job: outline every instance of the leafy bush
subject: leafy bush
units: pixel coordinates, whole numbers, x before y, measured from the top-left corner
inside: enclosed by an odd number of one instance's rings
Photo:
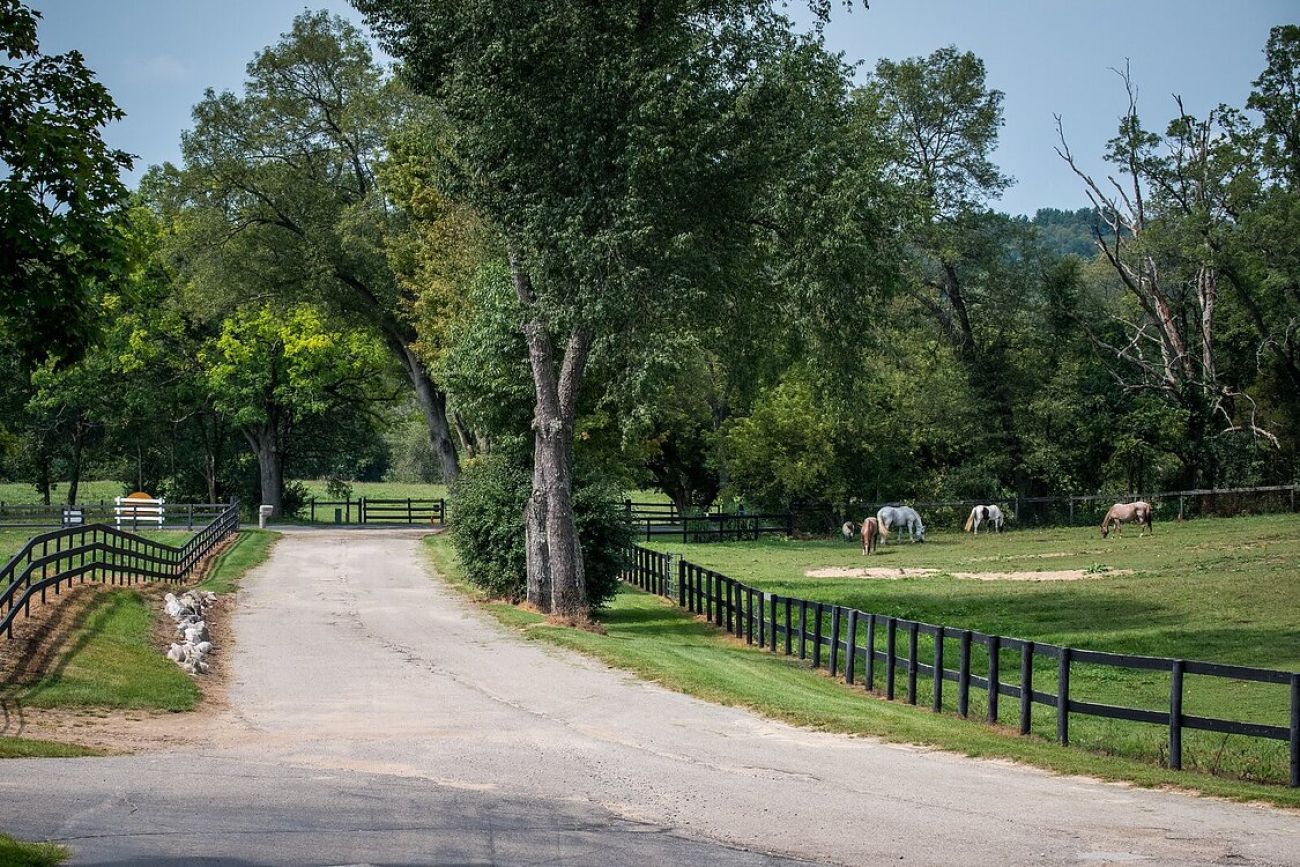
[[[519,461],[497,453],[468,463],[451,490],[452,542],[470,580],[493,596],[519,601],[526,594],[526,566],[524,510],[531,488],[531,472]],[[588,472],[577,479],[573,496],[576,521],[584,559],[588,597],[594,610],[608,602],[616,591],[623,562],[623,553],[632,541],[631,532],[617,507],[621,491],[605,480]]]

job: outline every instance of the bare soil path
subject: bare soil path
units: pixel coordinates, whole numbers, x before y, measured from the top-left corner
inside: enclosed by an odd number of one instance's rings
[[[1101,863],[1294,865],[1300,863],[1300,817],[1296,813],[1057,776],[1027,768],[799,729],[676,694],[579,656],[525,640],[503,628],[430,575],[415,532],[304,530],[290,533],[245,584],[233,622],[228,711],[212,719],[202,743],[127,757],[0,762],[0,828],[24,836],[66,839],[86,864],[176,864],[189,851],[206,864],[478,863],[491,864],[774,864],[792,860],[844,864],[1056,864]]]

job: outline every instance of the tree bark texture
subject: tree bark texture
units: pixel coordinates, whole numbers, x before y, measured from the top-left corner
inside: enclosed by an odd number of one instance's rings
[[[580,329],[571,332],[562,360],[557,364],[554,340],[545,322],[535,314],[523,324],[535,389],[533,489],[525,511],[528,601],[543,612],[576,619],[585,618],[589,612],[584,565],[572,502],[572,445],[577,399],[591,343],[590,335]],[[512,254],[511,259],[512,278],[522,304],[535,309],[536,300],[529,274]]]
[[[459,459],[447,410],[446,394],[435,384],[421,361],[407,344],[399,338],[390,336],[389,344],[398,356],[413,385],[428,427],[432,446],[441,468],[444,482],[450,484],[459,477]]]
[[[273,425],[265,425],[255,428],[245,429],[244,433],[258,460],[261,495],[261,505],[271,505],[275,517],[281,516],[283,511],[283,455],[280,449]]]

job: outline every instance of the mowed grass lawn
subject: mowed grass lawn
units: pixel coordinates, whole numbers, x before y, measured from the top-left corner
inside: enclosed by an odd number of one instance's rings
[[[856,543],[773,539],[742,543],[709,544],[653,543],[651,547],[667,550],[765,591],[952,627],[1095,650],[1204,660],[1300,672],[1300,516],[1282,515],[1156,525],[1155,534],[1141,539],[1134,529],[1102,541],[1096,528],[1032,529],[978,537],[948,532],[931,533],[924,544],[891,545],[865,558]],[[1289,769],[1286,743],[1188,730],[1184,734],[1184,766],[1243,778],[1283,782]],[[1280,725],[1289,722],[1288,687],[1188,675],[1185,684],[1184,713]],[[1165,673],[1076,664],[1071,669],[1071,698],[1168,712],[1170,677]],[[1167,730],[1163,727],[1071,715],[1071,742],[1081,747],[1161,763],[1167,761]],[[807,570],[866,567],[935,569],[933,576],[897,578],[807,578]],[[1084,578],[1070,581],[980,580],[946,573],[1038,572],[1082,569]],[[1035,689],[1048,692],[1056,690],[1056,661],[1041,658],[1034,668]],[[1036,704],[1033,732],[1049,739],[1055,732],[1055,710]],[[999,659],[1003,682],[1018,682],[1019,652],[1003,651]],[[1018,702],[1004,697],[999,704],[999,722],[1014,727]],[[987,672],[987,653],[977,645],[972,651],[972,671]],[[921,635],[917,654],[925,662],[933,659],[933,641]],[[930,705],[931,683],[922,676],[918,685],[918,704]],[[986,714],[985,694],[972,692],[971,716]],[[956,668],[957,641],[945,642],[946,667]],[[945,708],[955,707],[955,683],[944,688]],[[906,654],[906,637],[899,632],[899,653]],[[903,695],[905,679],[900,672],[897,694]],[[860,629],[858,643],[865,646],[865,627]]]
[[[4,697],[32,707],[86,707],[183,711],[192,709],[202,695],[195,681],[162,654],[165,649],[155,638],[154,630],[159,617],[159,601],[140,591],[139,586],[99,592],[74,623],[54,663],[37,680],[5,686]],[[245,572],[265,559],[278,534],[262,531],[242,531],[236,542],[221,555],[200,588],[220,593],[232,590]],[[0,755],[15,753],[0,742]]]

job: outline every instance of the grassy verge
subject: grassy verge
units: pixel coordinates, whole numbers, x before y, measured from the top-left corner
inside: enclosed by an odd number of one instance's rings
[[[19,841],[8,835],[0,834],[0,865],[7,867],[53,867],[66,861],[69,856],[68,850],[61,846],[49,843],[30,843]]]
[[[31,758],[76,757],[102,755],[100,751],[78,745],[42,740],[0,736],[0,758]]]
[[[1300,669],[1300,595],[1294,590],[1294,574],[1300,567],[1300,516],[1284,515],[1229,519],[1208,519],[1158,526],[1155,536],[1101,539],[1095,529],[1071,528],[1038,529],[976,538],[957,533],[934,533],[924,545],[899,544],[865,559],[856,546],[836,541],[767,540],[737,544],[654,544],[768,592],[947,626],[1082,648],[1152,656],[1206,660],[1293,671]],[[1188,730],[1184,738],[1184,767],[1251,780],[1285,783],[1290,766],[1286,743]],[[1289,723],[1288,687],[1190,675],[1185,682],[1184,713],[1282,726]],[[1125,670],[1100,665],[1076,664],[1071,667],[1071,696],[1078,700],[1168,712],[1170,677],[1167,672]],[[1155,763],[1168,761],[1166,728],[1071,715],[1071,740],[1084,748],[1117,753]],[[1064,570],[1083,572],[1082,580],[985,580],[957,576],[1058,573]],[[926,576],[824,577],[832,571],[869,567],[889,573],[901,568],[933,570]],[[1056,663],[1040,658],[1032,672],[1037,690],[1056,690]],[[1003,681],[1017,682],[1020,653],[1005,651],[998,658]],[[1034,732],[1050,739],[1055,722],[1050,708],[1036,708]],[[988,668],[988,653],[978,645],[972,652],[972,671],[982,675]],[[1001,723],[1015,725],[1016,702],[1003,699],[998,709]],[[933,639],[921,635],[917,654],[926,662],[933,658]],[[918,682],[918,701],[930,704],[933,684],[922,676]],[[944,645],[949,667],[954,668],[959,644],[954,638]],[[986,714],[985,695],[972,695],[972,714]],[[946,688],[945,707],[952,708],[955,690]],[[899,635],[899,653],[906,655],[906,637]],[[880,634],[876,647],[883,651],[887,644]],[[863,625],[857,643],[867,643]]]
[[[483,602],[483,607],[507,625],[522,629],[524,635],[585,653],[670,688],[721,704],[746,707],[767,716],[814,729],[879,737],[890,741],[929,744],[973,756],[1009,758],[1065,774],[1081,774],[1151,787],[1172,786],[1239,800],[1256,800],[1300,808],[1300,791],[1202,774],[1173,772],[1153,764],[1075,747],[1064,748],[1038,737],[1019,738],[1011,730],[882,699],[808,669],[807,664],[752,648],[693,618],[667,602],[626,587],[598,618],[607,631],[606,635],[547,625],[540,616],[505,603]],[[477,597],[465,580],[446,537],[430,537],[427,542],[437,569],[455,585]]]
[[[158,614],[157,600],[133,588],[98,593],[77,619],[54,664],[39,679],[11,688],[10,697],[28,706],[49,708],[88,707],[174,711],[191,710],[202,696],[196,682],[163,656],[153,636]],[[219,593],[230,592],[247,571],[265,560],[280,534],[264,531],[247,530],[223,553],[201,588]]]
[[[153,640],[157,604],[137,590],[124,589],[98,593],[77,619],[54,665],[37,680],[17,686],[12,697],[29,707],[99,707],[119,709],[191,710],[202,696],[195,682],[164,656]]]
[[[273,531],[246,529],[240,531],[236,541],[219,555],[204,581],[197,585],[197,589],[220,594],[228,593],[237,588],[239,580],[249,571],[264,562],[268,557],[273,546],[280,539],[280,534]]]

